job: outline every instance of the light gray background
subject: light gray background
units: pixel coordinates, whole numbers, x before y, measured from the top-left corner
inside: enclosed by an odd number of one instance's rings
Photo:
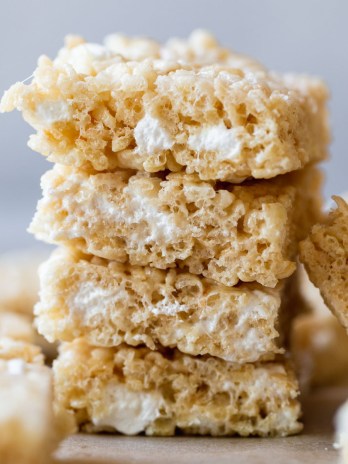
[[[1,93],[13,83],[31,75],[38,56],[43,53],[54,57],[58,48],[62,46],[63,38],[67,33],[81,34],[90,41],[101,41],[104,35],[116,31],[138,35],[147,35],[163,41],[172,36],[187,36],[193,28],[206,28],[212,31],[224,45],[254,56],[269,67],[281,71],[290,71],[312,73],[323,77],[329,85],[332,95],[330,106],[333,131],[332,158],[324,167],[327,177],[325,197],[348,189],[347,181],[348,103],[347,93],[348,79],[348,2],[343,0],[126,0],[0,0],[1,27],[0,32],[0,89]],[[28,149],[25,142],[32,130],[22,120],[19,113],[0,115],[1,153],[0,186],[0,251],[18,247],[35,246],[35,241],[25,230],[34,211],[36,202],[40,195],[39,184],[40,175],[51,166],[44,158]]]

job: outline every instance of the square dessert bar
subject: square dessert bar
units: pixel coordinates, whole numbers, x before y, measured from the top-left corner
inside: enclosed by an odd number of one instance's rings
[[[27,363],[22,359],[3,360],[0,353],[0,464],[46,464],[51,461],[50,456],[58,442],[58,429],[55,425],[56,421],[53,411],[53,395],[52,372],[48,367],[38,364]]]
[[[0,464],[47,464],[50,460],[51,453],[57,445],[59,440],[68,430],[73,428],[71,421],[65,412],[54,414],[53,407],[53,382],[51,369],[43,365],[44,358],[39,347],[26,341],[28,336],[23,329],[23,320],[16,333],[13,324],[14,320],[4,320],[4,313],[0,313],[0,323],[6,323],[1,327],[0,349]],[[12,339],[8,336],[18,337]]]
[[[50,341],[58,340],[69,341],[82,336],[91,344],[98,346],[115,346],[125,343],[134,346],[144,344],[151,349],[159,349],[163,347],[176,347],[183,352],[193,355],[207,354],[238,363],[273,359],[277,353],[283,353],[284,335],[289,322],[296,310],[290,307],[283,282],[273,289],[263,287],[258,284],[242,284],[236,287],[226,287],[211,280],[173,269],[164,271],[146,267],[141,267],[109,261],[60,249],[40,268],[41,286],[41,298],[35,309],[37,329]]]
[[[323,83],[317,79],[302,76],[280,75],[270,72],[255,62],[220,47],[213,38],[201,33],[195,33],[186,41],[173,41],[163,47],[149,40],[133,40],[115,36],[107,39],[105,45],[89,44],[78,38],[70,38],[53,61],[44,56],[40,58],[31,82],[14,84],[5,94],[0,107],[1,111],[10,111],[16,108],[22,111],[24,119],[36,130],[29,143],[30,147],[58,163],[99,171],[112,170],[118,167],[156,172],[166,170],[196,173],[201,179],[240,182],[247,178],[269,178],[301,168],[311,162],[316,162],[326,158],[328,138],[326,102],[327,92]]]
[[[300,259],[304,264],[308,273],[309,277],[316,287],[318,287],[325,302],[342,324],[342,325],[348,329],[348,204],[343,198],[335,196],[333,197],[337,204],[337,208],[333,209],[327,216],[324,222],[315,225],[310,234],[300,245]]]
[[[88,345],[80,338],[69,344],[62,344],[60,356],[54,363],[55,387],[57,406],[65,411],[73,412],[80,428],[89,431],[116,431],[130,435],[143,432],[147,435],[174,435],[176,430],[189,434],[221,436],[236,435],[284,436],[297,433],[303,428],[299,422],[300,410],[298,385],[292,370],[285,362],[237,365],[212,357],[191,357],[174,350],[168,353],[154,352],[147,349],[122,346],[118,348],[96,348]]]
[[[310,168],[268,181],[254,181],[240,186],[202,181],[195,175],[173,173],[163,179],[154,175],[130,171],[91,174],[68,167],[57,165],[42,177],[43,199],[39,201],[36,213],[29,229],[38,239],[51,243],[68,245],[103,258],[144,266],[148,265],[163,269],[177,266],[194,274],[200,274],[232,287],[240,281],[256,281],[265,286],[275,287],[278,281],[292,274],[296,268],[294,260],[298,241],[306,236],[313,224],[319,219],[321,174],[315,169]]]

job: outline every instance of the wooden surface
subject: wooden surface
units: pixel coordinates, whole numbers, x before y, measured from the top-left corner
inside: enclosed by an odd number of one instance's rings
[[[332,464],[337,462],[338,453],[333,447],[333,417],[338,407],[348,396],[348,388],[334,388],[319,391],[310,395],[304,402],[304,421],[305,427],[302,434],[294,437],[265,439],[257,438],[227,438],[175,437],[169,438],[140,436],[136,437],[126,437],[118,435],[78,435],[68,438],[61,446],[56,454],[56,464],[197,464],[247,464],[305,464],[309,463],[318,464]]]

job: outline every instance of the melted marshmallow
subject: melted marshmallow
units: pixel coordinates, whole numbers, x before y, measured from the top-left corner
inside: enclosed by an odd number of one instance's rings
[[[40,121],[43,125],[47,126],[56,122],[65,121],[69,121],[72,117],[72,111],[67,102],[59,100],[54,101],[44,101],[36,106],[36,116]]]
[[[103,390],[102,404],[102,408],[95,413],[93,419],[94,426],[106,426],[111,427],[122,433],[129,435],[135,435],[145,430],[147,426],[159,416],[159,410],[162,404],[162,400],[159,394],[155,393],[141,392],[135,392],[128,389],[126,385],[120,384],[114,381],[110,381]]]
[[[144,118],[140,120],[134,130],[134,135],[137,145],[137,150],[139,154],[150,154],[157,153],[164,150],[170,149],[174,146],[174,141],[171,137],[168,131],[161,125],[159,120],[147,114]]]
[[[188,143],[189,148],[198,152],[212,152],[216,153],[218,159],[223,160],[234,159],[240,152],[241,144],[236,137],[236,133],[234,129],[227,129],[223,123],[217,125],[204,127],[189,136]]]

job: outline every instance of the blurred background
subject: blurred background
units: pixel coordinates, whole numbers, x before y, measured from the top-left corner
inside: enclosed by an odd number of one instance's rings
[[[348,77],[348,2],[344,0],[293,0],[289,1],[269,0],[121,0],[1,0],[0,57],[0,94],[16,81],[23,80],[31,75],[39,55],[44,53],[53,58],[62,45],[64,36],[69,33],[79,34],[93,42],[100,42],[104,36],[112,32],[120,32],[133,35],[145,35],[163,41],[172,36],[186,36],[195,28],[209,29],[224,45],[254,57],[270,68],[280,71],[290,71],[314,74],[323,77],[331,89],[330,109],[333,140],[331,147],[331,159],[323,166],[326,173],[325,198],[348,189],[347,174],[348,162],[346,152],[348,141],[348,99],[347,95]],[[0,114],[1,149],[0,190],[0,252],[12,249],[32,246],[41,247],[26,231],[40,194],[39,181],[41,174],[52,166],[40,155],[30,151],[26,145],[31,129],[21,118],[20,113]]]

